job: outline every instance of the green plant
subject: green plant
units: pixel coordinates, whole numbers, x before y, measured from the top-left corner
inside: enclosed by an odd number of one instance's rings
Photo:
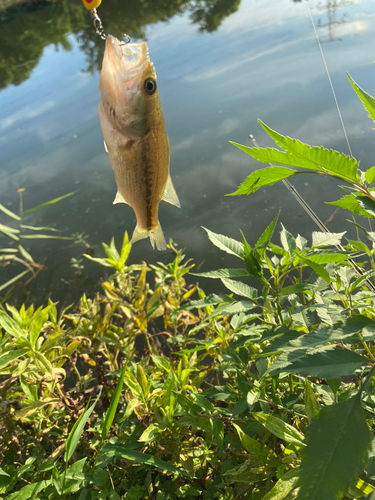
[[[15,221],[16,227],[4,224],[0,224],[0,231],[9,241],[9,246],[0,248],[0,264],[3,268],[6,277],[4,282],[0,285],[0,292],[8,288],[8,293],[3,300],[5,300],[9,297],[15,284],[24,278],[28,275],[27,284],[36,277],[37,273],[46,268],[41,263],[36,263],[30,254],[21,243],[23,240],[54,239],[69,240],[72,238],[56,235],[58,230],[51,227],[38,227],[34,225],[27,224],[27,216],[43,208],[60,201],[75,193],[69,193],[65,195],[49,201],[27,210],[23,210],[23,196],[24,188],[18,189],[19,203],[19,216],[1,204],[0,205],[0,211],[14,221]],[[25,269],[18,273],[20,267]]]

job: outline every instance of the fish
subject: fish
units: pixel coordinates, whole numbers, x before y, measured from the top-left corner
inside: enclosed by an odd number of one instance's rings
[[[126,203],[133,209],[137,222],[130,243],[149,237],[152,247],[161,250],[166,250],[166,243],[158,217],[159,202],[163,200],[180,208],[180,203],[169,173],[170,155],[170,146],[158,90],[155,68],[149,57],[147,42],[133,43],[120,42],[116,37],[109,35],[106,41],[105,50],[100,77],[100,85],[99,120],[104,139],[104,143],[114,174],[117,186],[117,193],[113,204]]]

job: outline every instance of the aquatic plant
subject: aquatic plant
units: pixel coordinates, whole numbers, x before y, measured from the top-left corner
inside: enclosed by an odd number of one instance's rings
[[[28,215],[58,202],[70,196],[75,193],[70,193],[43,203],[35,207],[25,210],[23,204],[23,196],[24,188],[17,189],[19,200],[19,214],[15,213],[0,203],[0,211],[12,220],[13,225],[0,224],[0,233],[9,239],[8,247],[0,247],[0,265],[3,269],[5,276],[4,280],[0,285],[0,293],[7,288],[7,293],[3,296],[2,301],[5,302],[10,296],[16,284],[22,282],[23,286],[31,282],[41,270],[47,269],[43,264],[35,262],[33,258],[29,252],[21,243],[25,244],[28,240],[44,240],[48,239],[71,240],[72,238],[58,235],[58,229],[51,227],[39,227],[29,223]],[[20,272],[20,268],[25,268]]]

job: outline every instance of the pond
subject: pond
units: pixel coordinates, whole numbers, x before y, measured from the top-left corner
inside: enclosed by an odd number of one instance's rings
[[[106,32],[119,36],[125,31],[135,40],[147,40],[158,77],[158,85],[171,145],[171,175],[181,203],[181,210],[162,202],[159,217],[167,239],[172,238],[203,271],[238,264],[212,246],[201,226],[238,239],[241,228],[251,245],[280,210],[280,220],[290,232],[310,238],[315,226],[283,185],[276,184],[245,197],[227,197],[257,166],[257,162],[230,144],[229,140],[250,145],[249,134],[253,134],[260,146],[273,145],[257,121],[258,117],[281,133],[314,145],[321,145],[347,153],[348,149],[306,3],[289,0],[104,0],[99,11]],[[79,234],[94,248],[96,256],[102,256],[101,241],[109,242],[113,235],[119,245],[125,230],[131,235],[135,225],[134,212],[124,204],[112,205],[117,188],[104,147],[97,114],[99,73],[105,43],[95,36],[89,14],[79,1],[58,0],[6,6],[0,2],[0,202],[11,210],[18,211],[18,189],[22,187],[25,209],[74,191],[74,195],[28,216],[25,223],[59,228],[65,236]],[[372,0],[310,0],[309,5],[316,25],[343,117],[353,154],[366,169],[372,165],[373,127],[344,74],[347,70],[357,83],[371,94],[375,93],[374,43],[375,5]],[[39,276],[38,287],[57,299],[75,276],[69,260],[79,258],[86,248],[75,241],[24,240],[24,245],[38,261],[43,261],[50,271]],[[300,193],[332,231],[354,230],[347,220],[349,214],[323,203],[338,199],[343,193],[334,181],[312,176],[301,176],[293,183]],[[160,253],[152,250],[148,239],[133,246],[130,262],[170,261],[171,251]],[[88,261],[82,261],[82,273],[93,281],[103,274],[103,269]],[[87,282],[82,277],[74,282],[73,295],[82,291]],[[1,213],[0,222],[8,225],[9,219]],[[8,240],[1,238],[0,246],[9,246]]]

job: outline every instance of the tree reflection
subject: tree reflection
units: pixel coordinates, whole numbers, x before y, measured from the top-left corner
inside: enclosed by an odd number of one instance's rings
[[[53,44],[59,49],[70,50],[73,40],[69,35],[73,34],[81,49],[86,54],[87,70],[93,72],[100,69],[104,48],[103,41],[95,36],[90,17],[80,2],[67,0],[44,0],[46,1],[15,6],[0,12],[0,90],[10,84],[18,85],[27,79],[38,63],[46,46]],[[211,32],[217,29],[225,18],[237,10],[242,0],[126,0],[112,0],[105,3],[105,8],[101,8],[99,12],[106,32],[120,37],[124,31],[134,39],[146,39],[146,26],[162,21],[167,21],[177,14],[189,12],[192,22],[197,24],[200,32]]]

